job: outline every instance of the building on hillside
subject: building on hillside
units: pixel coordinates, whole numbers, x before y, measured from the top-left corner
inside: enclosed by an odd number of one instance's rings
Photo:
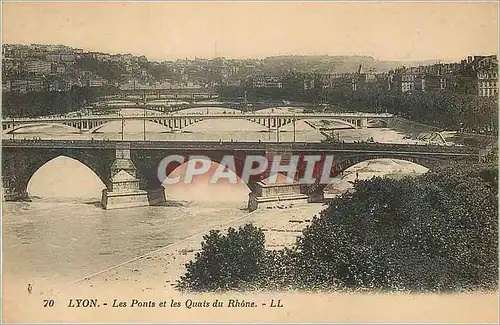
[[[53,63],[57,63],[61,61],[61,56],[62,55],[58,54],[51,53],[46,55],[46,61],[53,62]]]
[[[73,53],[64,53],[60,55],[61,61],[65,63],[71,63],[75,62],[76,58],[76,55]]]
[[[11,90],[11,80],[3,80],[2,83],[2,92],[10,92]]]
[[[2,68],[3,72],[7,72],[13,69],[16,65],[15,61],[11,58],[2,58]]]
[[[112,55],[104,53],[96,52],[87,52],[82,55],[82,57],[93,59],[100,61],[106,61],[110,60],[111,56]]]
[[[51,62],[36,60],[34,61],[27,61],[24,65],[24,70],[29,73],[40,74],[48,74],[51,72],[52,66]]]
[[[12,80],[11,83],[11,91],[15,92],[26,93],[28,90],[28,82],[25,80]]]
[[[66,71],[66,67],[62,64],[53,64],[52,67],[52,73],[59,74],[64,74]]]
[[[304,90],[314,89],[315,87],[315,83],[314,78],[308,78],[310,79],[305,79],[304,82]]]
[[[88,81],[88,86],[91,87],[101,87],[106,85],[107,84],[107,80],[100,78],[96,78]]]
[[[332,73],[328,74],[324,74],[320,76],[320,82],[323,88],[334,89],[341,89],[347,91],[352,90],[354,86],[352,81],[354,77],[353,74],[347,73]]]
[[[320,83],[322,84],[323,88],[333,88],[334,84],[340,79],[341,79],[342,75],[339,73],[328,73],[324,74],[321,74],[320,77]]]
[[[254,77],[252,81],[253,88],[283,88],[283,85],[282,80],[280,77],[272,76],[257,76],[259,77]]]
[[[27,80],[26,87],[27,92],[38,92],[43,90],[43,81],[41,80]]]

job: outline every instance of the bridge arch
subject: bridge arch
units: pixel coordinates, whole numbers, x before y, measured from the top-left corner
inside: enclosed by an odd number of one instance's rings
[[[319,119],[309,118],[299,118],[301,119],[297,119],[297,121],[300,120],[306,121],[317,120],[324,120],[336,122],[340,124],[348,126],[353,129],[355,129],[359,127],[355,124],[341,119],[331,118],[323,118]],[[284,125],[290,124],[292,122],[289,122]]]
[[[114,152],[102,152],[102,150],[92,151],[84,151],[67,149],[59,150],[32,150],[28,152],[14,149],[3,149],[8,151],[4,156],[2,160],[2,176],[4,179],[4,186],[8,187],[11,191],[26,196],[29,182],[35,173],[43,166],[49,162],[59,157],[66,157],[77,161],[85,166],[98,176],[101,182],[107,186],[110,178],[110,166],[114,158]]]
[[[87,133],[91,134],[98,133],[98,131],[105,127],[109,127],[111,125],[116,124],[120,125],[122,121],[118,120],[113,121],[105,122],[104,122],[88,130]],[[156,126],[159,125],[163,126],[165,130],[163,131],[167,131],[171,129],[167,127],[168,124],[163,124],[161,119],[157,119],[151,118],[146,121],[146,125],[152,125]],[[142,126],[143,128],[143,121],[137,120],[136,122],[134,119],[133,123],[136,124],[140,123],[141,125],[140,130],[139,128],[138,132],[142,132],[143,131]],[[124,128],[126,128],[128,123],[130,123],[131,122],[127,121],[126,120]],[[121,128],[122,127],[118,128],[117,132],[121,132]],[[152,131],[148,131],[146,132],[150,132]],[[108,132],[104,132],[102,133],[106,133]]]
[[[32,174],[27,183],[26,188],[28,195],[32,196],[34,195],[42,197],[70,197],[97,198],[101,196],[101,191],[106,187],[105,183],[94,170],[85,164],[78,160],[64,155],[60,155],[46,162],[36,170]]]
[[[24,129],[28,129],[38,127],[59,127],[69,132],[66,133],[79,133],[80,131],[79,129],[69,125],[67,125],[63,123],[46,123],[42,122],[40,123],[36,123],[24,124],[16,125],[7,129],[3,131],[6,134],[18,133],[16,131]],[[31,132],[27,132],[25,133],[29,133]]]
[[[388,127],[388,121],[383,119],[372,119],[367,121],[369,126],[372,125],[372,126],[374,125],[378,126],[382,125],[382,127]]]
[[[350,155],[339,157],[338,159],[334,159],[334,165],[332,169],[331,177],[343,177],[353,175],[355,175],[356,171],[348,172],[358,165],[365,162],[385,160],[385,159],[402,163],[411,163],[417,165],[426,169],[426,171],[434,169],[438,166],[442,165],[443,161],[438,158],[424,157],[419,155],[403,154],[399,157],[384,155],[383,153],[378,155]],[[309,193],[314,193],[319,191],[323,191],[334,183],[329,184],[313,184],[308,188]]]
[[[200,131],[200,129],[221,132],[230,131],[234,132],[239,131],[260,132],[268,129],[264,125],[255,122],[242,116],[241,118],[229,119],[217,118],[205,119],[201,118],[197,119],[193,119],[185,126],[181,128],[191,131]]]
[[[207,112],[207,110],[211,113],[226,114],[230,115],[231,114],[241,114],[241,111],[239,110],[228,107],[222,106],[224,107],[218,106],[205,105],[201,106],[183,108],[181,107],[175,111],[174,115],[177,114],[193,114],[194,116],[197,114],[203,114]]]
[[[304,121],[315,120],[310,118],[279,118],[274,117],[272,118],[268,118],[264,116],[261,118],[249,118],[242,114],[240,118],[234,118],[234,120],[244,120],[249,121],[267,128],[279,129],[294,122],[300,121]],[[342,124],[354,129],[358,128],[358,126],[354,124],[344,120],[338,119],[328,118],[324,120],[334,121],[340,124]],[[185,126],[181,127],[181,129],[205,120],[201,115],[200,118],[196,119],[196,115],[193,115],[193,119],[188,119],[189,121]],[[214,118],[208,120],[225,120],[223,115],[220,119]],[[231,120],[227,121],[230,123]]]
[[[124,107],[120,107],[112,108],[110,109],[129,110],[135,110],[141,114],[142,116],[144,109],[149,113],[164,113],[169,111],[170,107],[166,105],[158,104],[155,105],[146,105],[145,107],[137,105],[132,105]]]

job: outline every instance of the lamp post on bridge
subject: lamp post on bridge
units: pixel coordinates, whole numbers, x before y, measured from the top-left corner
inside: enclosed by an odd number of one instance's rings
[[[80,134],[81,132],[82,134],[82,122],[83,124],[82,119],[81,112],[77,112],[77,115],[79,119],[78,124]]]
[[[121,117],[122,121],[121,126],[121,142],[124,142],[124,118],[122,114]]]
[[[144,116],[143,123],[143,140],[146,141],[146,107],[144,104],[143,109],[143,118]]]
[[[144,89],[143,100],[143,118],[144,116],[143,123],[143,140],[146,141],[146,107],[147,99],[146,92]]]
[[[272,140],[271,139],[271,116],[269,113],[268,124],[268,141]]]

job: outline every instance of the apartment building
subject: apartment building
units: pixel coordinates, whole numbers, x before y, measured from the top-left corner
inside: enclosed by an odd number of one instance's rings
[[[493,57],[487,57],[482,59],[478,62],[476,70],[477,82],[478,95],[484,97],[494,97],[498,96],[498,61]]]
[[[29,73],[40,74],[49,74],[51,71],[52,67],[52,63],[46,61],[36,60],[34,61],[27,61],[24,65],[24,70]]]
[[[420,88],[420,91],[422,86],[421,80],[418,80],[418,75],[414,73],[400,72],[396,73],[391,75],[389,81],[390,85],[390,89],[394,91],[403,93],[410,92],[416,89],[416,80],[417,80],[417,84]]]
[[[462,93],[469,94],[474,94],[483,97],[496,97],[498,94],[498,61],[496,55],[489,56],[469,56],[461,62],[461,67],[457,76],[457,90]]]
[[[91,87],[99,87],[103,86],[107,84],[107,80],[100,78],[95,78],[97,79],[92,79],[88,81],[88,86]]]
[[[259,76],[253,78],[253,83],[252,81],[253,88],[283,88],[283,85],[282,80],[280,77],[272,76]]]

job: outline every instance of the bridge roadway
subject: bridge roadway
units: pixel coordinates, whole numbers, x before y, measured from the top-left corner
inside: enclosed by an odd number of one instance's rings
[[[305,153],[310,152],[368,154],[378,155],[385,154],[399,156],[409,155],[438,157],[474,158],[479,156],[479,149],[465,146],[423,145],[370,143],[333,143],[323,142],[319,143],[301,142],[282,142],[278,143],[262,142],[196,141],[125,141],[127,142],[105,140],[23,140],[2,139],[2,147],[6,148],[61,149],[113,149],[125,146],[131,150],[156,150],[197,151],[237,151],[249,153],[266,151],[281,152]]]

